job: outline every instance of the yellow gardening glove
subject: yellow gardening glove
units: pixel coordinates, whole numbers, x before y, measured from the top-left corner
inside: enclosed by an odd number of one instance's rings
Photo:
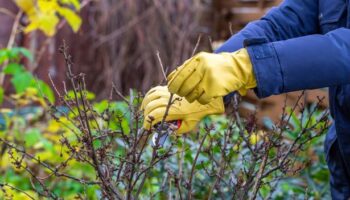
[[[215,114],[220,114],[224,112],[224,108],[223,99],[220,97],[211,99],[213,100],[208,103],[209,104],[203,105],[197,102],[190,103],[184,98],[179,97],[178,95],[174,94],[173,99],[174,103],[172,104],[170,108],[167,116],[166,121],[174,121],[181,120],[181,124],[180,128],[176,132],[176,134],[182,134],[190,131],[194,129],[197,123],[204,117],[208,115]],[[141,106],[141,110],[144,110],[144,128],[148,130],[153,126],[162,121],[170,96],[167,86],[158,86],[151,89],[146,95],[143,101]]]
[[[203,104],[211,102],[213,98],[224,96],[234,91],[239,91],[240,95],[245,95],[248,89],[256,87],[257,84],[255,78],[252,65],[247,50],[244,48],[232,53],[223,53],[217,54],[201,52],[188,60],[181,66],[179,67],[168,76],[168,85],[170,92],[178,94],[178,95],[186,98],[189,102],[193,102],[196,100]]]

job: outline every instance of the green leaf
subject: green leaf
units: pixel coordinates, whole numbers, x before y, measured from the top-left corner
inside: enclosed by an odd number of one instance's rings
[[[22,65],[15,63],[11,63],[9,64],[4,68],[3,72],[6,74],[14,75],[22,73],[26,70],[24,68]]]
[[[30,60],[30,62],[33,62],[34,59],[31,53],[28,49],[21,47],[13,47],[15,48],[7,49],[5,48],[0,50],[0,64],[2,64],[6,61],[12,61],[17,60],[21,57],[19,56],[22,55]]]
[[[42,139],[42,140],[44,147],[44,148],[46,151],[55,152],[54,146],[53,146],[52,142],[46,139]]]
[[[4,96],[4,90],[1,86],[0,88],[0,106],[2,104]]]
[[[93,143],[93,147],[96,149],[101,148],[103,144],[102,144],[101,140],[94,140]]]
[[[28,72],[23,72],[25,73],[15,74],[11,80],[12,83],[17,93],[24,92],[26,88],[27,88],[32,85],[32,84],[34,81],[32,74]]]
[[[31,61],[29,62],[33,62],[34,60],[34,58],[32,54],[28,49],[24,48],[19,48],[19,52],[28,59]]]
[[[193,161],[192,153],[190,152],[186,152],[185,155],[185,161],[189,163],[192,163]]]
[[[102,114],[108,107],[108,101],[106,100],[101,100],[103,101],[94,104],[93,106],[94,110],[100,114]]]
[[[23,73],[19,74],[18,74],[14,76],[13,77],[11,81],[13,85],[14,86],[17,93],[24,92],[26,88],[30,87],[30,86],[34,79],[33,78],[32,74],[28,72]]]
[[[3,64],[4,61],[8,60],[8,53],[7,49],[0,49],[0,65]]]
[[[31,129],[29,129],[25,134],[24,138],[26,143],[25,142],[26,147],[30,147],[34,145],[35,144],[40,141],[41,135],[41,133],[39,129],[35,128]]]
[[[85,96],[87,100],[94,100],[96,96],[95,95],[94,93],[84,90],[83,92],[82,90],[83,96]],[[69,90],[66,96],[65,95],[65,99],[69,100],[74,99],[75,99],[75,94],[73,90]],[[76,93],[78,99],[81,99],[81,93],[79,92]]]
[[[43,81],[41,80],[37,80],[39,81],[35,81],[35,85],[32,86],[36,87],[39,91],[39,96],[42,97],[44,96],[47,97],[50,102],[50,103],[54,103],[55,101],[55,97],[54,93],[50,87]]]
[[[19,47],[12,47],[14,48],[7,49],[8,59],[10,60],[14,60],[19,59],[21,51],[20,49],[22,48]]]

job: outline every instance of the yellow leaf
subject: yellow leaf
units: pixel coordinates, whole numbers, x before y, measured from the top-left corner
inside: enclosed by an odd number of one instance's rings
[[[7,108],[1,108],[0,111],[0,113],[7,113],[7,114],[12,112],[12,110]]]
[[[260,139],[260,136],[256,134],[252,134],[249,139],[249,141],[251,145],[255,145]]]
[[[25,106],[31,103],[30,102],[30,101],[26,99],[20,99],[15,103],[19,106]]]
[[[38,95],[38,91],[37,88],[29,87],[30,88],[26,88],[25,93],[26,96],[29,97],[37,96]]]
[[[34,20],[31,20],[31,22],[25,27],[24,32],[27,33],[28,33],[35,30],[39,28],[39,24],[37,23]],[[34,21],[35,23],[32,22]]]
[[[59,15],[66,19],[69,24],[76,33],[80,27],[82,23],[81,19],[73,10],[80,10],[80,4],[79,0],[14,0],[18,7],[23,10],[26,14],[29,20],[29,24],[25,27],[24,32],[27,33],[38,29],[44,32],[48,36],[53,36],[56,32],[56,27],[60,20]],[[68,7],[62,7],[66,5]],[[74,6],[74,8],[70,7]]]
[[[59,131],[60,129],[61,124],[58,122],[54,120],[50,120],[49,124],[47,128],[47,131],[51,133],[55,133]]]
[[[50,0],[52,1],[44,0],[38,0],[38,7],[41,12],[47,14],[54,14],[56,11],[60,6],[58,4],[56,0]]]
[[[80,9],[80,4],[79,0],[61,0],[62,3],[68,5],[72,5],[76,8],[75,9],[79,11]]]
[[[41,13],[36,16],[31,18],[30,19],[31,23],[23,30],[27,33],[36,29],[38,29],[42,31],[48,36],[52,36],[55,34],[56,30],[56,25],[58,24],[59,20],[59,18],[53,13],[47,14]]]
[[[40,151],[42,152],[38,152],[37,151],[36,156],[39,160],[39,157],[41,161],[49,161],[47,160],[53,161],[59,158],[56,157],[57,155],[50,151]]]
[[[34,0],[14,0],[17,6],[22,10],[28,15],[29,15],[34,12],[35,8],[35,5]]]
[[[5,168],[10,167],[12,166],[11,162],[11,158],[9,157],[8,153],[5,153],[1,156],[0,161],[0,167],[3,169],[7,169]]]
[[[15,94],[11,94],[10,97],[15,100],[17,100],[21,98],[22,98],[23,94],[24,93],[17,93]]]
[[[249,142],[252,144],[250,145],[254,145],[259,142],[259,141],[263,139],[264,133],[263,131],[260,130],[256,133],[254,132],[250,135]]]
[[[13,196],[13,200],[32,200],[32,198],[31,198],[22,192],[18,192]],[[36,198],[34,199],[39,199],[36,192],[30,190],[26,190],[28,191],[24,191],[32,197]]]
[[[80,17],[75,13],[71,10],[70,9],[61,7],[57,10],[60,15],[64,17],[72,28],[74,32],[77,32],[79,29],[81,25],[82,21]]]
[[[35,149],[40,149],[44,147],[44,145],[42,141],[40,141],[36,143],[33,147]]]

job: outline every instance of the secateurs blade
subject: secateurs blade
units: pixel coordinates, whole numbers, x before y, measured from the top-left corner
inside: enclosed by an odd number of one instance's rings
[[[152,144],[150,144],[154,147],[163,147],[169,135],[173,133],[179,128],[180,128],[182,121],[180,120],[175,120],[177,121],[164,122],[162,126],[161,123],[158,123],[158,124],[154,126],[155,132],[152,138]]]

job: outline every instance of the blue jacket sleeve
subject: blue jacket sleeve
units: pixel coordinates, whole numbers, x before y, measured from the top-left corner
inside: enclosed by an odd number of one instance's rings
[[[243,47],[245,39],[258,38],[265,38],[268,42],[272,42],[318,33],[318,0],[286,0],[279,6],[272,9],[263,17],[259,20],[250,23],[238,33],[234,35],[215,51],[216,53],[225,52],[233,52]]]
[[[253,66],[258,85],[255,91],[259,97],[265,97],[270,95],[299,90],[334,86],[348,84],[350,83],[350,29],[340,28],[323,35],[312,35],[290,39],[284,41],[268,42],[268,41],[252,44],[247,47]]]

